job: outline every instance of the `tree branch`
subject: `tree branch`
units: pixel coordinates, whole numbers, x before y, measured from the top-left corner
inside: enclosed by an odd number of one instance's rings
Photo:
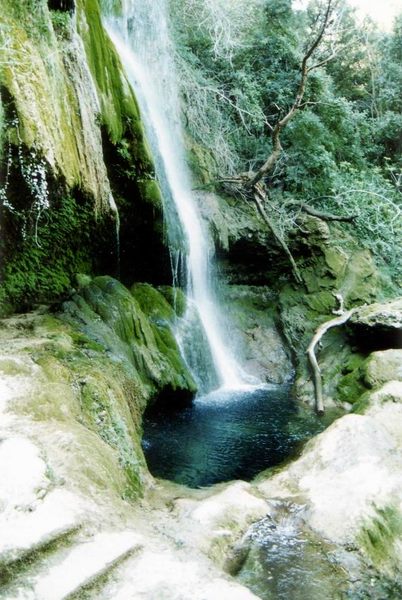
[[[358,215],[344,216],[340,216],[329,213],[319,211],[308,205],[303,203],[301,206],[301,210],[313,216],[325,221],[336,221],[351,222],[356,219]]]
[[[252,189],[266,174],[271,171],[273,167],[278,160],[281,154],[282,148],[280,140],[280,135],[281,131],[293,117],[296,112],[301,106],[304,94],[309,71],[308,62],[311,57],[321,42],[329,21],[332,9],[332,0],[328,0],[327,5],[322,24],[317,35],[303,57],[300,70],[300,80],[295,99],[293,104],[287,113],[283,118],[278,120],[273,129],[272,136],[272,144],[273,148],[271,153],[263,165],[250,179],[247,185],[247,189]]]
[[[286,243],[276,230],[276,228],[267,214],[262,203],[262,199],[257,189],[253,196],[254,202],[256,206],[258,211],[265,222],[268,226],[277,241],[287,256],[291,265],[293,274],[295,279],[297,283],[302,283],[302,279],[294,259]]]
[[[316,410],[319,415],[323,415],[325,411],[323,402],[322,381],[321,372],[315,354],[315,348],[327,331],[332,328],[346,323],[350,318],[356,309],[352,309],[336,317],[321,324],[317,329],[308,347],[307,352],[313,373],[314,381],[316,406]]]

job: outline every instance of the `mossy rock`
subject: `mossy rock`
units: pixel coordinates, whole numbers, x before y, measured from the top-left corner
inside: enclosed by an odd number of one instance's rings
[[[336,300],[333,294],[328,291],[319,291],[314,294],[310,294],[306,295],[305,300],[306,304],[313,310],[319,314],[331,314],[332,310],[336,308]]]
[[[368,358],[363,367],[364,380],[367,386],[371,388],[378,388],[388,381],[402,381],[402,350],[398,349],[390,349],[382,351],[373,352]]]
[[[395,506],[389,505],[381,508],[377,508],[376,516],[367,523],[363,528],[359,537],[359,541],[365,553],[376,567],[389,576],[395,576],[401,581],[399,569],[399,560],[398,541],[402,534],[402,515],[399,509]]]
[[[157,181],[153,179],[149,179],[147,180],[142,180],[138,181],[138,187],[142,198],[144,202],[151,204],[158,210],[163,211],[163,202],[160,187]]]
[[[170,286],[159,286],[158,290],[164,297],[173,309],[177,317],[183,317],[186,311],[187,307],[187,299],[185,293],[179,288],[174,287]]]
[[[349,404],[353,404],[357,402],[367,389],[361,381],[360,373],[353,372],[343,376],[337,388],[338,399]]]
[[[324,247],[324,252],[325,262],[329,271],[330,275],[337,279],[343,276],[348,262],[348,257],[344,250],[336,246]]]
[[[175,314],[172,306],[160,292],[147,283],[137,283],[132,286],[130,291],[132,295],[138,303],[142,311],[154,322],[163,321],[170,323],[174,322]]]
[[[133,294],[116,280],[106,275],[94,279],[68,302],[64,303],[64,312],[60,317],[71,323],[96,344],[100,344],[112,359],[118,361],[132,378],[143,387],[144,393],[150,400],[167,389],[178,397],[191,399],[196,390],[195,383],[182,358],[171,328],[175,318],[174,310],[160,293],[148,284],[138,284],[133,287]]]
[[[152,327],[158,349],[168,360],[173,373],[176,373],[171,385],[173,391],[177,389],[186,388],[192,393],[196,393],[196,385],[182,357],[173,333],[171,327],[174,323],[176,318],[176,314],[173,308],[159,291],[148,284],[142,283],[137,283],[132,286],[131,293],[138,302],[141,309],[148,318]]]

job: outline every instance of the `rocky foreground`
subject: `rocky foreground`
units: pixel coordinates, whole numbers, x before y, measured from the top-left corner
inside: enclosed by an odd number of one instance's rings
[[[334,568],[347,572],[345,594],[352,590],[356,597],[379,597],[391,580],[395,590],[401,573],[402,489],[402,350],[391,349],[372,352],[355,374],[362,391],[351,414],[346,414],[308,443],[300,457],[277,471],[260,475],[254,483],[238,482],[217,485],[205,490],[193,490],[167,482],[156,481],[149,475],[140,448],[139,408],[125,406],[127,380],[120,363],[91,344],[89,338],[76,335],[69,325],[39,312],[3,320],[1,326],[0,388],[1,410],[0,475],[2,481],[0,502],[1,538],[0,542],[1,598],[37,599],[86,598],[200,599],[271,597],[256,587],[258,597],[241,584],[242,580],[253,587],[243,573],[255,567],[255,533],[260,526],[268,538],[278,532],[286,518],[306,540],[315,539],[317,557],[331,552]],[[104,384],[91,392],[91,402],[97,405],[96,421],[91,420],[88,388],[97,376]],[[370,327],[366,307],[364,325]],[[363,589],[371,589],[373,596],[364,595]]]

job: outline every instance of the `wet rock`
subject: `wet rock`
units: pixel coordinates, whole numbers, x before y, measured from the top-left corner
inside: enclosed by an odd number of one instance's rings
[[[232,346],[236,348],[236,354],[240,358],[246,372],[262,381],[280,384],[289,381],[293,374],[293,368],[289,350],[285,340],[278,328],[278,315],[275,308],[276,298],[271,289],[265,286],[254,286],[228,285],[221,288],[223,300],[230,318],[228,325],[231,332]]]
[[[187,529],[192,533],[193,541],[209,556],[216,562],[223,566],[229,557],[231,548],[253,522],[266,516],[269,509],[266,501],[257,494],[250,484],[243,481],[226,484],[221,490],[217,489],[205,499],[198,500],[180,499],[175,502],[175,511],[186,524]]]
[[[384,506],[394,502],[396,498],[402,499],[402,462],[399,456],[397,443],[389,433],[371,417],[353,415],[349,415],[337,421],[329,429],[308,445],[301,458],[282,473],[259,485],[259,490],[269,496],[297,498],[307,503],[308,512],[307,521],[309,526],[326,539],[339,544],[356,543],[362,529],[376,517],[376,507]]]

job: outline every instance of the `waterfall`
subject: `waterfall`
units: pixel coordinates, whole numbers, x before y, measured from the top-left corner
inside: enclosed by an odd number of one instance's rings
[[[156,174],[166,203],[173,202],[174,209],[167,218],[171,236],[174,237],[173,230],[179,219],[187,248],[186,272],[188,306],[196,308],[207,340],[220,387],[237,388],[244,386],[246,379],[224,341],[218,305],[213,297],[210,285],[209,240],[201,219],[192,190],[191,175],[187,166],[181,122],[177,77],[173,59],[174,51],[169,34],[167,0],[122,0],[122,8],[118,11],[109,10],[105,20],[105,26],[124,66],[127,77],[136,94],[140,107],[145,128],[155,161]]]

